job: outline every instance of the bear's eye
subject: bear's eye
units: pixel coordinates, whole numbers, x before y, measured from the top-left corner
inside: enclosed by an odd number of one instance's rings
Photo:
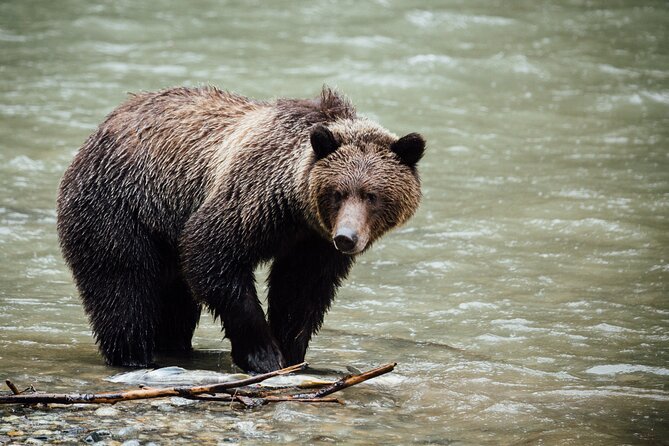
[[[337,203],[341,202],[343,198],[343,194],[342,193],[338,191],[334,191],[332,195],[333,200],[336,204]]]
[[[376,194],[372,193],[367,193],[365,194],[365,198],[370,204],[374,204],[377,202],[378,198]]]

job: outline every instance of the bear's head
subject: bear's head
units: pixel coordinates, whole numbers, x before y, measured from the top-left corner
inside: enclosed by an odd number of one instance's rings
[[[373,122],[361,119],[335,121],[327,126],[320,124],[313,127],[310,134],[310,141],[314,154],[314,163],[309,176],[309,189],[311,208],[315,211],[320,227],[332,240],[336,248],[343,253],[351,255],[361,253],[377,239],[389,230],[404,223],[415,213],[421,198],[420,181],[416,166],[424,153],[425,142],[421,135],[413,132],[399,139]]]

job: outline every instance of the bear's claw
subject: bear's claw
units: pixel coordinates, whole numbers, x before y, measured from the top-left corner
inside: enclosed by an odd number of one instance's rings
[[[284,368],[286,366],[286,362],[276,343],[272,342],[266,345],[240,349],[233,348],[232,353],[232,357],[235,364],[244,370],[251,373],[265,373]]]

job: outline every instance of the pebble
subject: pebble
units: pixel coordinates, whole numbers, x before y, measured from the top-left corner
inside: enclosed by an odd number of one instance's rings
[[[83,441],[87,443],[88,444],[95,444],[95,443],[103,441],[108,438],[111,437],[111,433],[109,431],[105,430],[99,430],[91,433],[85,437],[84,437]]]
[[[119,415],[119,411],[118,410],[111,407],[101,407],[97,409],[96,409],[94,413],[98,416],[105,417],[114,417]]]
[[[140,429],[136,426],[127,426],[117,430],[115,434],[115,437],[123,439],[124,438],[130,437],[136,435]]]
[[[172,397],[171,399],[170,397],[170,402],[172,405],[179,406],[186,406],[199,403],[195,400],[192,400],[180,397]]]
[[[54,432],[49,430],[41,429],[42,430],[38,430],[32,433],[32,436],[36,436],[34,437],[41,436],[50,436],[54,434]]]
[[[134,439],[133,440],[129,440],[122,443],[121,446],[140,446],[140,442],[138,440]]]
[[[255,425],[253,421],[240,421],[236,423],[235,422],[235,426],[238,430],[247,435],[255,435],[257,434],[257,430]]]
[[[16,437],[25,435],[23,431],[17,430],[7,431],[6,435],[10,437]]]
[[[168,404],[162,404],[157,406],[158,410],[162,411],[163,412],[173,412],[175,409],[172,405]]]
[[[195,443],[200,443],[211,444],[216,443],[219,439],[216,435],[208,433],[201,433],[196,436],[197,440],[199,440]]]
[[[64,435],[77,436],[82,433],[86,431],[86,429],[82,427],[78,426],[70,428],[64,430],[63,433]]]

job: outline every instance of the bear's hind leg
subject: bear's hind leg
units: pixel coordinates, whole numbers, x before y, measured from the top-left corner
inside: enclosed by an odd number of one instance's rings
[[[83,278],[75,272],[75,276],[86,311],[89,317],[92,329],[100,350],[109,365],[115,366],[142,367],[150,365],[153,359],[154,343],[154,334],[156,323],[157,297],[156,293],[157,285],[144,270],[136,266],[121,270],[112,270],[99,268],[96,274],[85,274]]]
[[[97,343],[108,364],[115,366],[142,367],[152,364],[161,287],[167,270],[164,257],[149,235],[139,225],[127,223],[131,220],[118,212],[114,221],[109,214],[100,214],[104,218],[94,219],[89,213],[76,220],[78,225],[70,223],[72,219],[64,219],[59,224],[61,243],[66,260],[70,266]]]
[[[155,343],[156,351],[165,352],[190,352],[192,348],[191,340],[201,314],[201,305],[195,301],[188,286],[182,278],[178,277],[166,287],[161,296],[159,317],[155,334]]]

